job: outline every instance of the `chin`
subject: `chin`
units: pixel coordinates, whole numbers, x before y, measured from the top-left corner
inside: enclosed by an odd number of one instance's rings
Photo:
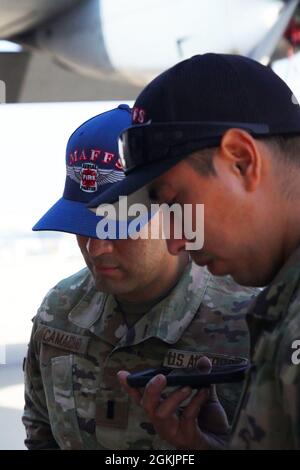
[[[243,273],[233,272],[231,275],[235,282],[241,285],[241,286],[252,287],[264,287],[270,283],[272,279],[267,278],[252,272],[251,272],[249,276],[249,270],[247,273],[241,272]]]
[[[243,286],[260,287],[266,285],[259,276],[255,276],[256,273],[251,272],[249,269],[243,271],[237,269],[231,268],[222,261],[218,260],[213,260],[208,262],[206,266],[210,273],[215,276],[223,276],[230,275],[238,285],[239,284]]]
[[[231,274],[224,264],[216,262],[217,261],[210,261],[212,262],[208,262],[206,266],[210,273],[215,276],[223,276]]]
[[[104,280],[94,279],[96,289],[101,292],[108,294],[112,294],[115,295],[119,293],[124,289],[124,286],[120,285],[120,283],[116,282],[112,282],[108,280]]]
[[[195,252],[190,254],[193,260],[197,265],[202,266],[206,266],[210,273],[216,276],[223,276],[231,273],[228,267],[225,262],[219,259],[215,259],[210,256],[205,255],[205,254]]]

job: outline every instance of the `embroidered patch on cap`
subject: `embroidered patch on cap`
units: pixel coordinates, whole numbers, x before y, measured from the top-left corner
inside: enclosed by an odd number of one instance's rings
[[[122,171],[107,169],[99,169],[95,164],[91,163],[82,163],[81,166],[67,166],[67,174],[69,178],[76,182],[80,184],[80,188],[82,191],[90,193],[98,191],[98,187],[109,183],[113,183],[122,180],[125,176]]]

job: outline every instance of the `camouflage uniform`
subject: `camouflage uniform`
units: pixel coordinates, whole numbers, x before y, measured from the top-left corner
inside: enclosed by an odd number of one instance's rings
[[[241,449],[300,449],[300,365],[293,364],[292,357],[295,352],[294,340],[300,340],[300,249],[298,249],[287,262],[270,285],[259,295],[248,317],[251,339],[251,347],[252,367],[248,374],[240,406],[234,426],[231,447]]]
[[[190,263],[177,284],[167,296],[148,311],[131,327],[127,327],[122,313],[114,297],[97,291],[89,271],[85,269],[61,282],[48,293],[35,318],[25,368],[25,408],[23,419],[27,433],[26,446],[31,449],[58,447],[65,449],[160,449],[171,447],[156,434],[143,409],[137,406],[120,387],[115,374],[121,369],[134,371],[163,365],[182,366],[182,359],[195,366],[199,351],[242,356],[248,356],[249,340],[245,317],[246,311],[257,290],[237,286],[230,277],[219,278],[211,276],[206,269]],[[233,413],[241,392],[240,384],[219,386],[219,395],[229,415]]]

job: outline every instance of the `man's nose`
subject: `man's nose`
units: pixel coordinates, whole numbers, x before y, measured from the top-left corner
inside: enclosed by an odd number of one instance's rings
[[[86,246],[86,250],[91,257],[96,257],[105,254],[112,253],[113,249],[113,245],[112,241],[108,240],[102,240],[90,238],[87,241]]]
[[[186,238],[178,239],[171,238],[167,240],[167,245],[169,253],[173,255],[178,255],[181,251],[185,250]]]

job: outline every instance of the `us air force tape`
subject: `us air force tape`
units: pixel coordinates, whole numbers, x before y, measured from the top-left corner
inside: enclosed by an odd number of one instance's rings
[[[163,367],[180,368],[196,368],[198,360],[202,357],[208,357],[212,363],[212,366],[235,365],[247,364],[248,360],[242,357],[213,353],[206,352],[188,351],[173,349],[169,349],[166,354],[163,363]]]

